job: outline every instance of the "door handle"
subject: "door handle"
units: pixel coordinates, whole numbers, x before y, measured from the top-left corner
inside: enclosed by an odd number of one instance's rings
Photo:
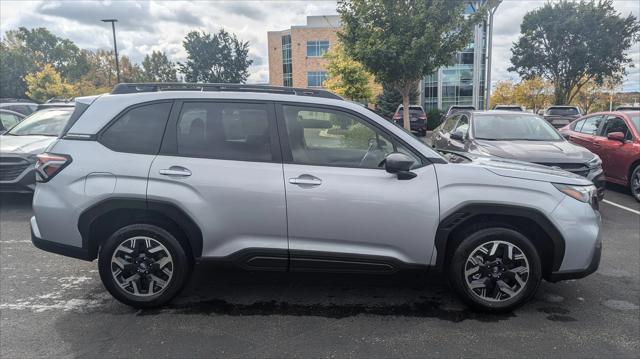
[[[163,169],[159,170],[159,174],[169,176],[174,176],[187,177],[192,175],[191,171],[186,168],[179,166],[172,166],[168,169]]]
[[[322,180],[314,176],[308,175],[300,175],[299,177],[295,178],[291,178],[289,179],[289,183],[297,185],[306,186],[318,186],[322,184]]]

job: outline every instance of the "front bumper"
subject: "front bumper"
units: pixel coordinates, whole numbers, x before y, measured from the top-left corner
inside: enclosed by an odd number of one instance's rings
[[[602,243],[601,241],[598,241],[595,250],[591,259],[590,263],[586,269],[582,270],[559,271],[550,274],[547,280],[551,282],[556,282],[565,280],[578,279],[583,278],[597,271],[601,259]]]
[[[35,163],[32,159],[26,158],[22,156],[10,154],[2,154],[0,157],[0,169],[3,173],[0,174],[0,193],[12,192],[15,193],[33,193],[36,184]]]
[[[586,178],[593,182],[597,189],[598,201],[600,201],[604,198],[606,185],[606,181],[603,169],[601,167],[590,171]]]

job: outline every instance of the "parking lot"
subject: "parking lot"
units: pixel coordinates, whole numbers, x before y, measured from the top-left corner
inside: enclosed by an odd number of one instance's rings
[[[218,269],[204,262],[196,266],[194,277],[183,294],[168,308],[149,311],[134,310],[115,301],[103,288],[94,263],[83,262],[37,250],[30,242],[28,219],[31,215],[30,196],[2,195],[0,221],[0,358],[52,357],[235,357],[239,356],[258,357],[420,357],[429,356],[452,357],[636,357],[640,349],[640,215],[635,213],[640,207],[622,187],[609,188],[601,210],[603,218],[604,246],[600,270],[585,279],[554,284],[543,282],[535,299],[514,313],[499,316],[473,313],[463,306],[446,287],[435,279],[418,275],[370,276],[264,273],[259,274]]]

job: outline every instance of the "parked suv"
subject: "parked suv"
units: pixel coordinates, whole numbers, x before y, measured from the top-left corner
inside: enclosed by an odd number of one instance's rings
[[[422,106],[416,105],[410,105],[409,107],[410,127],[411,131],[416,133],[420,136],[425,136],[427,131],[427,115]],[[398,125],[402,127],[403,125],[403,105],[399,105],[397,109],[392,118],[394,122]]]
[[[557,128],[563,127],[581,116],[581,113],[579,108],[575,106],[549,106],[543,113],[544,119]]]
[[[601,252],[600,223],[595,187],[586,179],[561,170],[505,160],[487,160],[452,163],[414,137],[370,111],[325,91],[249,85],[188,85],[181,91],[164,91],[166,85],[122,84],[106,95],[79,98],[69,128],[37,159],[38,182],[33,201],[32,242],[41,249],[90,261],[97,258],[100,276],[107,290],[121,302],[140,308],[164,305],[181,291],[196,261],[202,258],[234,264],[249,270],[326,271],[389,273],[405,269],[429,269],[445,274],[462,300],[477,309],[496,311],[511,310],[533,296],[542,278],[553,281],[583,277],[597,270]]]
[[[529,162],[559,168],[585,177],[593,182],[598,189],[598,198],[603,199],[605,190],[605,178],[600,157],[589,150],[571,143],[563,138],[556,129],[538,116],[533,114],[518,112],[493,110],[489,111],[460,112],[450,117],[432,132],[431,137],[432,147],[438,150],[459,151]]]

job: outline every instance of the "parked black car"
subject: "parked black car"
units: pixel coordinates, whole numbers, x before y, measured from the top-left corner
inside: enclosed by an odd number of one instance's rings
[[[545,120],[555,127],[558,128],[563,127],[567,125],[573,121],[581,116],[581,112],[579,108],[575,106],[550,106],[545,110],[543,115]]]
[[[580,175],[589,179],[598,187],[598,195],[601,200],[604,195],[605,181],[601,158],[585,148],[568,142],[559,132],[546,121],[534,114],[492,110],[484,112],[474,111],[456,113],[448,118],[431,133],[431,145],[438,150],[445,150],[492,156],[535,163],[562,169]]]
[[[38,104],[27,100],[17,99],[2,98],[0,101],[0,109],[14,111],[22,114],[25,116],[27,116],[34,112],[38,109]]]
[[[475,107],[470,105],[454,105],[450,106],[446,114],[446,116],[449,116],[453,114],[454,113],[462,111],[474,111],[475,109]]]
[[[420,136],[425,136],[427,131],[427,115],[422,106],[416,105],[410,105],[409,109],[410,127],[411,131],[416,133]],[[399,105],[392,119],[398,126],[403,126],[403,105]]]
[[[494,110],[500,110],[511,111],[524,112],[524,110],[522,106],[516,105],[496,105],[494,108]]]

